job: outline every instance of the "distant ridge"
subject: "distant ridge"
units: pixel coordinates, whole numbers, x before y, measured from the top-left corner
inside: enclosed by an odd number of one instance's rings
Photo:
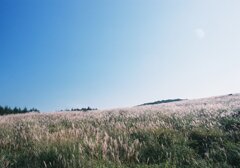
[[[177,98],[179,99],[169,99],[158,101],[146,103],[139,105],[138,106],[152,105],[159,104],[167,103],[180,101],[185,100],[187,99],[181,99]]]

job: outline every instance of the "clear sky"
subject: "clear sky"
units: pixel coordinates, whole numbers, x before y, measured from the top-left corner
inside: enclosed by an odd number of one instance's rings
[[[36,107],[42,111],[53,111],[66,108],[91,106],[102,109],[107,108],[132,106],[146,102],[170,98],[195,98],[240,92],[240,28],[240,0],[234,0],[152,0],[61,0],[0,0],[0,105]]]

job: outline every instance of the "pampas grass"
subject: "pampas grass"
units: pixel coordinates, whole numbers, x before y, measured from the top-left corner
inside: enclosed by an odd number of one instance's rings
[[[44,113],[35,113],[0,116],[0,167],[4,168],[39,167],[75,168],[80,167],[238,167],[240,164],[240,119],[238,114],[240,110],[240,96],[239,94],[225,96],[208,98],[209,99],[187,100],[173,103],[107,110],[99,110],[88,112],[66,112]]]

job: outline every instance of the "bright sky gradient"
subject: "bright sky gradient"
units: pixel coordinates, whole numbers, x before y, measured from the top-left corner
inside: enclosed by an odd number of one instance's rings
[[[99,108],[108,108],[132,106],[146,102],[170,98],[198,98],[240,92],[240,29],[240,0],[186,0],[182,1],[176,0],[71,0],[0,0],[0,105],[36,107],[42,111],[52,111],[74,107],[84,107],[89,106]]]

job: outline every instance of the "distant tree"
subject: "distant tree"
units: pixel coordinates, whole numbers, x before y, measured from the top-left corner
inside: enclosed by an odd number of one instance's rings
[[[19,113],[19,110],[16,106],[13,110],[13,113],[16,113],[14,114]]]
[[[31,108],[28,112],[41,112],[39,110],[35,108]]]
[[[34,108],[33,108],[29,110],[25,107],[24,109],[19,108],[15,107],[12,109],[12,108],[8,106],[2,107],[4,106],[0,106],[0,115],[15,114],[21,113],[36,112],[40,112],[38,109]]]
[[[97,108],[94,108],[88,107],[86,108],[80,108],[82,109],[78,108],[72,108],[69,110],[70,109],[60,110],[61,111],[80,111],[85,112],[95,110],[97,110]]]
[[[27,108],[25,107],[22,111],[22,113],[24,113],[28,112]]]
[[[187,99],[181,99],[177,98],[179,99],[169,99],[158,101],[147,103],[145,103],[138,106],[152,105],[166,103],[175,102],[185,100]]]

